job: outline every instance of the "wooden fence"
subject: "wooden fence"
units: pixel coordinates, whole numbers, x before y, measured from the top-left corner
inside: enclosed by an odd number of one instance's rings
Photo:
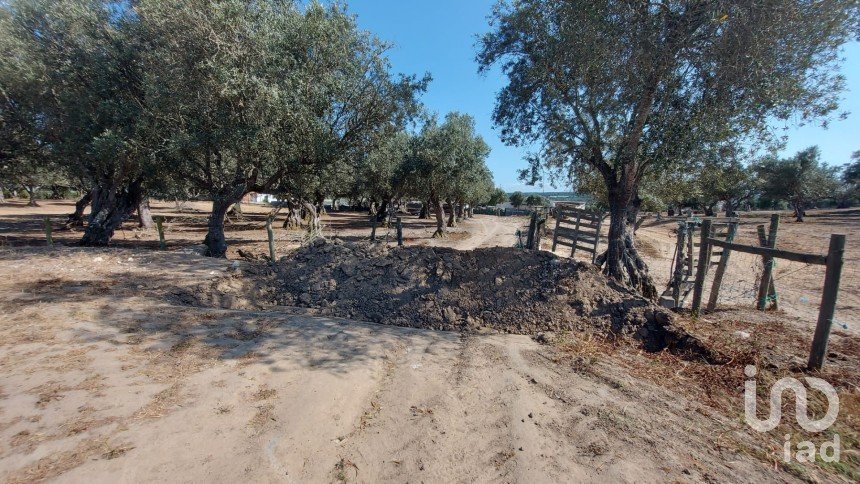
[[[815,265],[824,265],[826,268],[819,314],[808,361],[808,368],[812,370],[821,369],[825,359],[830,332],[835,313],[841,275],[844,262],[845,235],[835,234],[831,235],[828,251],[826,255],[803,253],[776,249],[776,236],[779,223],[778,215],[773,215],[771,222],[771,228],[766,247],[738,244],[730,240],[711,237],[711,221],[705,220],[702,226],[699,249],[699,263],[694,285],[694,294],[692,309],[694,315],[698,315],[701,309],[703,289],[707,270],[703,262],[714,247],[722,249],[711,291],[708,309],[712,311],[715,307],[723,277],[732,252],[736,251],[761,256],[766,261],[758,292],[757,309],[764,309],[769,295],[773,290],[773,260],[780,259]],[[759,231],[761,240],[762,227]]]
[[[556,225],[553,240],[552,251],[554,252],[559,245],[571,248],[571,259],[578,249],[592,254],[592,264],[596,261],[598,245],[600,241],[600,231],[606,215],[577,208],[573,206],[559,203],[555,206]]]
[[[676,248],[670,270],[669,284],[659,300],[661,305],[670,309],[682,307],[694,287],[694,282],[698,269],[700,259],[697,254],[700,244],[696,234],[703,226],[703,220],[695,218],[689,218],[679,221]],[[737,218],[710,218],[710,224],[711,236],[726,239],[733,239],[739,222]],[[708,252],[704,271],[708,271],[708,267],[719,264],[712,258],[721,256],[723,252],[717,251]]]

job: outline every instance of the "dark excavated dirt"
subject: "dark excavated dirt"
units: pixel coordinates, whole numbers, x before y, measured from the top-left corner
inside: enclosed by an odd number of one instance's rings
[[[531,335],[549,332],[595,332],[613,337],[627,336],[640,340],[648,351],[671,350],[710,359],[714,356],[696,339],[673,324],[671,314],[605,277],[595,266],[558,257],[550,253],[502,248],[489,248],[466,251],[445,248],[417,247],[390,248],[385,246],[318,239],[281,260],[273,267],[265,262],[251,263],[209,288],[202,288],[197,294],[185,296],[186,302],[229,307],[292,306],[312,308],[324,314],[401,326],[450,331],[493,331]]]

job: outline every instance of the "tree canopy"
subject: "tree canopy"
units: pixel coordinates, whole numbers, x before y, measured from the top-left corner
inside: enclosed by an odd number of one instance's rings
[[[855,37],[859,13],[855,1],[810,2],[798,0],[638,1],[612,0],[574,0],[562,2],[543,0],[522,0],[498,4],[490,20],[491,30],[482,37],[477,58],[482,72],[499,65],[509,81],[499,94],[493,117],[505,142],[512,144],[540,143],[540,152],[532,158],[537,176],[546,168],[558,170],[585,165],[599,175],[606,187],[611,215],[607,252],[600,259],[609,275],[623,280],[650,296],[656,295],[644,263],[636,250],[632,229],[640,202],[639,189],[646,176],[690,161],[703,147],[749,136],[762,141],[773,141],[772,120],[822,120],[834,114],[845,82],[838,72],[840,46]]]
[[[790,158],[780,159],[772,156],[764,158],[758,162],[755,168],[762,182],[762,196],[772,200],[784,200],[789,202],[793,208],[798,222],[802,222],[809,204],[834,195],[839,187],[839,181],[837,177],[837,168],[822,163],[820,159],[820,151],[817,146],[812,146],[799,152]]]

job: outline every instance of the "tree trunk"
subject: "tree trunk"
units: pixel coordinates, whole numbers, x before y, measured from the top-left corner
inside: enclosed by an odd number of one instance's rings
[[[447,202],[450,208],[450,212],[448,221],[447,226],[450,227],[457,227],[457,218],[455,204],[449,199]]]
[[[239,202],[246,192],[246,185],[244,183],[212,196],[213,206],[208,222],[208,231],[203,243],[207,246],[206,256],[222,258],[226,256],[227,244],[224,229],[225,218],[228,211],[235,204]]]
[[[729,200],[726,200],[724,208],[726,217],[733,217],[735,212],[734,204]]]
[[[376,214],[377,220],[379,222],[387,222],[388,215],[388,211],[390,202],[388,198],[384,198],[380,207],[380,208]]]
[[[0,186],[0,203],[4,203],[6,202],[3,190],[3,187],[1,183]]]
[[[85,193],[75,204],[75,210],[72,214],[68,215],[65,226],[68,230],[73,227],[80,227],[84,225],[84,212],[87,206],[91,203],[93,195],[93,191],[91,190]]]
[[[430,203],[429,201],[425,201],[422,205],[421,209],[418,216],[418,219],[429,219],[429,209]]]
[[[609,204],[610,208],[610,216],[609,233],[607,238],[608,250],[597,259],[598,264],[604,265],[604,273],[613,278],[636,290],[643,296],[654,301],[658,294],[652,278],[649,274],[647,266],[635,247],[635,226],[642,200],[636,195],[631,201],[621,194],[611,193],[619,189],[610,190]]]
[[[27,206],[32,207],[38,207],[39,205],[36,199],[36,192],[38,189],[38,187],[30,185],[25,185],[24,187],[28,194],[29,198]]]
[[[438,198],[434,200],[434,205],[436,221],[437,229],[432,236],[435,238],[441,238],[446,236],[445,223],[445,213],[443,204],[442,200]]]
[[[321,236],[321,226],[320,215],[317,211],[316,207],[312,203],[308,202],[302,202],[306,212],[306,216],[308,223],[308,233],[317,236]]]
[[[142,197],[139,204],[138,203],[137,212],[139,227],[145,229],[150,230],[154,227],[154,223],[151,212],[150,207],[150,202],[148,197]]]
[[[131,216],[137,208],[142,197],[141,180],[137,179],[125,187],[118,187],[111,181],[103,181],[98,188],[93,191],[92,200],[92,208],[88,224],[80,243],[85,246],[104,246],[108,244],[116,229],[121,226],[122,222]]]
[[[301,220],[297,204],[292,200],[286,200],[287,210],[287,217],[284,222],[283,228],[291,230],[295,230],[301,228]]]
[[[794,203],[794,208],[796,220],[798,222],[804,222],[805,210],[803,202],[798,201]]]

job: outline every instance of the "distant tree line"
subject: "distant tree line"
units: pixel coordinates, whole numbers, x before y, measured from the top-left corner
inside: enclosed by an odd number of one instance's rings
[[[738,210],[755,209],[792,209],[797,221],[802,222],[807,210],[814,207],[828,207],[847,208],[860,203],[860,150],[853,153],[851,162],[841,167],[822,162],[819,147],[812,146],[786,158],[769,155],[747,161],[741,161],[733,150],[726,150],[688,165],[686,171],[664,172],[645,179],[640,189],[643,210],[680,212],[682,208],[694,208],[710,216],[717,215],[717,208],[721,205],[725,216],[734,216]],[[572,181],[577,191],[590,195],[598,208],[603,209],[607,207],[606,193],[599,179],[587,172],[578,174]]]

